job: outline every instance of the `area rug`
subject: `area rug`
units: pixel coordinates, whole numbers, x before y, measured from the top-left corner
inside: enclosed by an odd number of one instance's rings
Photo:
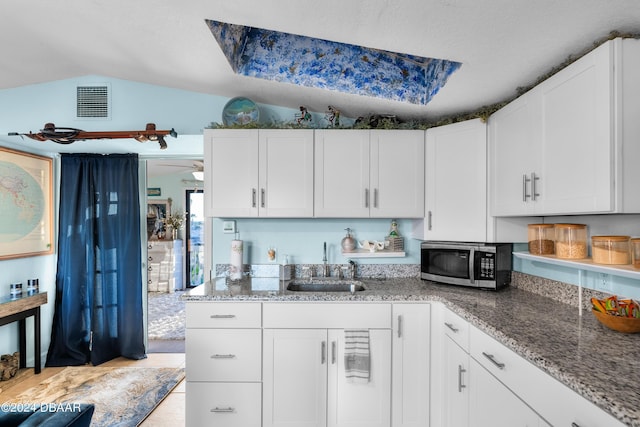
[[[91,427],[127,427],[139,425],[185,376],[183,368],[123,367],[66,367],[65,369],[15,397],[11,402],[22,403],[94,403],[95,409]]]

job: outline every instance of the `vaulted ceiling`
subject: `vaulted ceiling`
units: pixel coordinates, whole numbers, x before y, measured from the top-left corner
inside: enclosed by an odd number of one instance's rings
[[[228,97],[245,96],[257,102],[295,108],[303,104],[311,111],[324,112],[329,104],[336,106],[349,118],[373,113],[394,114],[404,118],[427,119],[469,111],[514,97],[518,87],[527,86],[571,55],[580,53],[612,32],[640,33],[640,8],[637,0],[348,0],[247,0],[243,1],[191,0],[181,2],[173,0],[3,0],[0,9],[3,17],[0,27],[0,89],[94,74]],[[446,83],[429,102],[417,103],[400,98],[371,96],[363,91],[337,91],[311,84],[303,85],[235,73],[205,20],[221,22],[399,54],[408,57],[436,58],[460,63],[459,69],[450,75]]]

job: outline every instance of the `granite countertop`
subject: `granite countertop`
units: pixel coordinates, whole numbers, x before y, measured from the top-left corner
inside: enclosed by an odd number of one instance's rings
[[[447,307],[564,384],[629,426],[640,427],[640,335],[619,333],[602,326],[588,310],[581,317],[576,307],[514,287],[508,287],[496,292],[438,284],[414,278],[401,278],[382,280],[363,280],[366,290],[355,294],[339,293],[294,292],[285,290],[286,283],[276,279],[251,278],[231,285],[221,278],[197,287],[182,296],[184,301],[335,301],[352,302],[435,301],[444,303]]]

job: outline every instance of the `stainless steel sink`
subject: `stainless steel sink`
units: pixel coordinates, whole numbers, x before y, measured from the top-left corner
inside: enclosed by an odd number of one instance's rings
[[[366,290],[362,282],[354,280],[314,280],[310,281],[306,280],[296,280],[289,283],[286,290],[300,292],[349,292],[354,293]]]

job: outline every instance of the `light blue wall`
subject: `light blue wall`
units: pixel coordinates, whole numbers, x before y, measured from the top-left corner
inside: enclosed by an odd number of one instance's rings
[[[346,263],[350,258],[341,254],[341,240],[346,234],[344,229],[348,227],[353,230],[353,236],[358,240],[374,240],[383,241],[390,229],[391,219],[235,219],[240,238],[244,243],[244,262],[250,264],[268,263],[267,254],[268,245],[274,245],[278,250],[280,263],[284,254],[289,254],[289,263],[302,264],[322,264],[323,244],[327,242],[328,260],[330,264]],[[404,239],[406,258],[364,258],[354,259],[357,263],[370,264],[420,264],[419,241],[409,238],[412,224],[410,220],[398,220],[398,227],[400,234]],[[234,234],[223,234],[223,219],[213,219],[213,265],[230,263],[230,243],[234,238]]]
[[[10,89],[0,90],[0,146],[55,157],[58,153],[42,148],[41,144],[29,139],[6,135],[11,132],[25,133],[39,131],[49,121],[60,127],[73,127],[89,131],[100,130],[122,130],[141,129],[149,122],[155,123],[159,129],[175,128],[179,135],[202,135],[203,129],[213,122],[221,122],[222,110],[229,98],[162,87],[99,76],[85,76],[76,78],[33,85]],[[26,280],[39,277],[41,290],[48,292],[48,303],[42,309],[42,356],[46,356],[49,344],[54,307],[57,255],[43,256],[0,261],[0,294],[9,294],[9,283],[20,281],[26,284]],[[107,84],[111,87],[111,119],[76,119],[76,85]],[[17,351],[18,336],[17,325],[0,326],[0,355]],[[276,122],[293,121],[295,111],[290,109],[260,105],[261,116],[264,120]],[[65,147],[81,152],[88,151],[97,144],[105,144],[105,141],[83,141]],[[31,342],[33,334],[32,320],[27,321],[28,345],[27,349],[28,365],[33,363]],[[191,157],[203,156],[202,142],[190,149]],[[179,206],[183,206],[181,196],[172,196]],[[172,186],[168,190],[172,195],[180,191]],[[57,184],[54,188],[54,194],[57,201]],[[55,149],[64,147],[55,145]]]

